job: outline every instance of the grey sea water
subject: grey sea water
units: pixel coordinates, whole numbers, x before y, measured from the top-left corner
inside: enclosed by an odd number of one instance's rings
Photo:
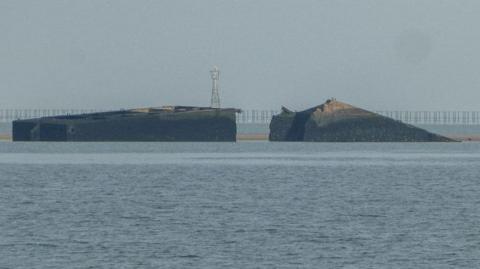
[[[221,143],[16,143],[2,142],[0,146],[0,268],[480,268],[480,143],[421,144],[381,143],[269,143],[265,142]]]

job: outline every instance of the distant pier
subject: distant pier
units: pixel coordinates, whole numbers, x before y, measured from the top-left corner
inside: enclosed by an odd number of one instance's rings
[[[387,111],[373,111],[379,114],[410,124],[415,125],[433,132],[445,135],[455,139],[467,141],[480,141],[480,111]],[[25,119],[65,115],[72,115],[102,112],[116,109],[0,109],[0,140],[11,140],[11,122],[18,119]],[[239,140],[264,140],[268,139],[268,126],[273,115],[277,114],[281,111],[274,110],[242,109],[242,113],[237,114],[238,131],[237,136]]]
[[[374,111],[374,112],[384,116],[410,124],[417,125],[480,125],[480,111]],[[255,123],[259,124],[262,123],[267,124],[271,121],[272,116],[279,113],[279,111],[271,110],[242,110],[243,112],[237,116],[237,123]]]
[[[373,111],[377,113],[406,123],[415,125],[419,124],[424,125],[480,125],[480,111],[395,111]],[[0,109],[0,122],[10,122],[14,120],[45,117],[61,115],[70,115],[92,113],[108,111],[105,109]],[[275,110],[242,109],[242,113],[237,114],[237,123],[244,124],[252,123],[255,124],[267,124],[271,121],[272,116],[280,112]]]
[[[33,118],[48,117],[62,115],[71,115],[93,113],[107,111],[103,109],[0,109],[0,122],[9,122],[20,119],[28,119]]]

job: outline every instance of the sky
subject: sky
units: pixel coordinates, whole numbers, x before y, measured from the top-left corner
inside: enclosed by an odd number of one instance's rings
[[[135,0],[84,0],[80,1],[50,0],[0,0],[0,108],[92,108],[103,109],[174,105],[209,106],[212,82],[208,71],[216,64],[220,69],[220,94],[222,106],[249,109],[279,109],[282,105],[298,110],[320,104],[330,97],[372,110],[480,110],[480,32],[480,0],[327,0],[174,0]]]

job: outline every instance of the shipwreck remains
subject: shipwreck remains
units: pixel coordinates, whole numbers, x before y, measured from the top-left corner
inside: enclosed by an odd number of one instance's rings
[[[300,112],[294,112],[283,107],[280,114],[273,116],[270,126],[269,141],[307,141],[330,142],[452,142],[452,139],[432,133],[420,128],[359,108],[338,101],[332,98],[326,101],[325,103]]]
[[[12,125],[12,141],[236,141],[236,115],[240,110],[232,108],[193,107],[185,106],[167,106],[168,107],[134,109],[106,112],[75,115],[67,115],[14,121]]]

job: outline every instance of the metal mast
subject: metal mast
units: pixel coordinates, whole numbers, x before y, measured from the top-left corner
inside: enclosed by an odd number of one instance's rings
[[[212,88],[211,103],[211,107],[214,108],[220,108],[219,86],[219,70],[217,66],[215,66],[214,65],[213,70],[210,71],[212,80]]]

